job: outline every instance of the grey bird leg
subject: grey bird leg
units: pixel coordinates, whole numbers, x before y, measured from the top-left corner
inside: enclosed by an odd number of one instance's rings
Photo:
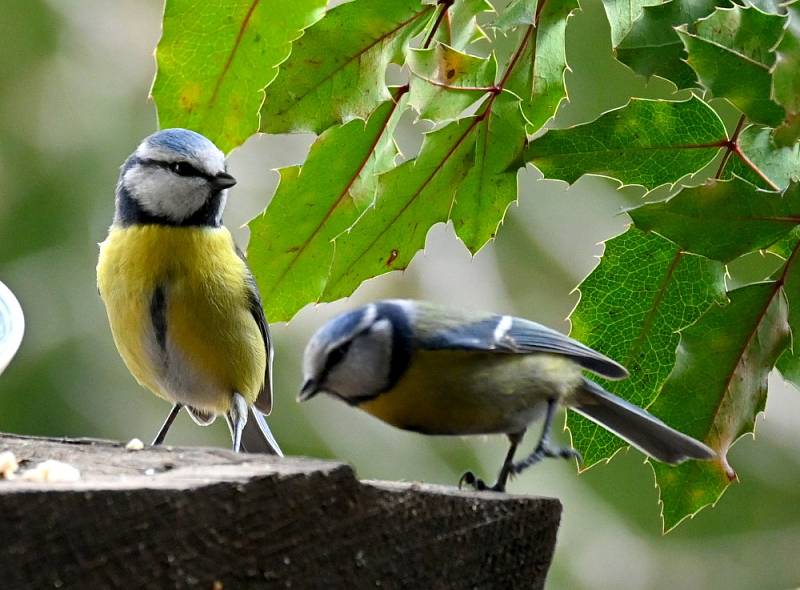
[[[510,470],[514,474],[518,474],[527,468],[537,463],[546,457],[555,458],[566,458],[564,459],[577,458],[580,463],[582,458],[579,452],[570,447],[553,447],[549,439],[557,402],[554,398],[548,401],[547,411],[541,436],[534,451],[526,458],[519,462],[512,465]]]
[[[152,446],[157,446],[162,444],[172,424],[180,411],[183,407],[181,403],[175,403],[170,411],[152,443]]]
[[[473,472],[468,471],[463,474],[459,482],[459,487],[465,484],[479,491],[486,490],[504,492],[509,476],[512,475],[514,466],[513,459],[518,446],[522,440],[525,430],[517,433],[507,434],[510,446],[498,476],[496,483],[490,487],[481,480],[475,476]]]
[[[232,450],[240,453],[242,436],[243,431],[248,419],[248,404],[242,395],[237,392],[232,395],[231,407],[225,416],[231,433],[232,441]]]

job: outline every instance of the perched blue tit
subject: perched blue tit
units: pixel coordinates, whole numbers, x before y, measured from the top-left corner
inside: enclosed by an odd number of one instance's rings
[[[333,318],[313,335],[304,354],[304,382],[298,400],[305,401],[319,392],[326,392],[396,427],[430,435],[506,434],[511,444],[495,485],[490,487],[468,471],[461,480],[476,488],[504,491],[508,478],[546,457],[581,458],[574,449],[556,447],[549,440],[554,413],[559,405],[570,407],[659,461],[674,464],[690,459],[710,459],[716,455],[708,446],[671,428],[650,413],[610,393],[581,374],[584,369],[610,379],[624,379],[628,374],[624,366],[556,331],[536,323],[511,316],[456,311],[428,303],[408,300],[388,300],[373,303]],[[544,427],[534,451],[522,461],[514,462],[515,451],[529,425],[544,414]]]
[[[165,129],[144,139],[122,166],[116,190],[116,212],[106,240],[101,244],[97,272],[99,293],[104,301],[115,343],[127,367],[140,384],[174,405],[153,444],[161,444],[178,412],[184,407],[197,424],[210,425],[220,413],[226,417],[233,440],[233,450],[282,454],[264,419],[272,407],[271,367],[273,354],[268,328],[256,284],[229,231],[221,224],[228,189],[237,182],[226,170],[224,154],[206,137],[185,129]]]

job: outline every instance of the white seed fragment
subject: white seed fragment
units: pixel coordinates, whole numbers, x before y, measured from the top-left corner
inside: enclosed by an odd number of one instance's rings
[[[19,466],[14,453],[10,451],[0,452],[0,479],[13,479],[16,471],[18,470]]]
[[[144,449],[144,444],[141,440],[137,438],[133,438],[126,444],[125,448],[130,451],[138,451]]]
[[[20,478],[28,481],[45,482],[67,482],[80,480],[81,475],[79,470],[75,467],[69,464],[55,460],[48,460],[38,464],[34,467],[22,473]]]

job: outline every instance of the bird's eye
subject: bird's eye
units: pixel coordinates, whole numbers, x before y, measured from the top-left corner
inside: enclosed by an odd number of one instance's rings
[[[328,367],[332,367],[340,363],[344,358],[351,344],[351,341],[346,341],[329,352],[326,360],[326,364]]]
[[[173,162],[169,167],[173,172],[181,176],[198,176],[199,172],[192,165],[185,162]]]

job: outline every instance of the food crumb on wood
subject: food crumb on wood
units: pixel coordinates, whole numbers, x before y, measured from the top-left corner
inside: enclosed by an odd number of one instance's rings
[[[13,479],[15,473],[19,467],[17,460],[13,452],[9,451],[0,452],[0,479]]]
[[[133,438],[126,444],[125,448],[130,451],[138,451],[144,449],[144,444],[141,440],[137,438]]]
[[[80,480],[81,476],[80,471],[75,467],[67,463],[56,460],[48,460],[39,463],[33,468],[23,472],[20,476],[22,480],[41,482],[67,482]]]

